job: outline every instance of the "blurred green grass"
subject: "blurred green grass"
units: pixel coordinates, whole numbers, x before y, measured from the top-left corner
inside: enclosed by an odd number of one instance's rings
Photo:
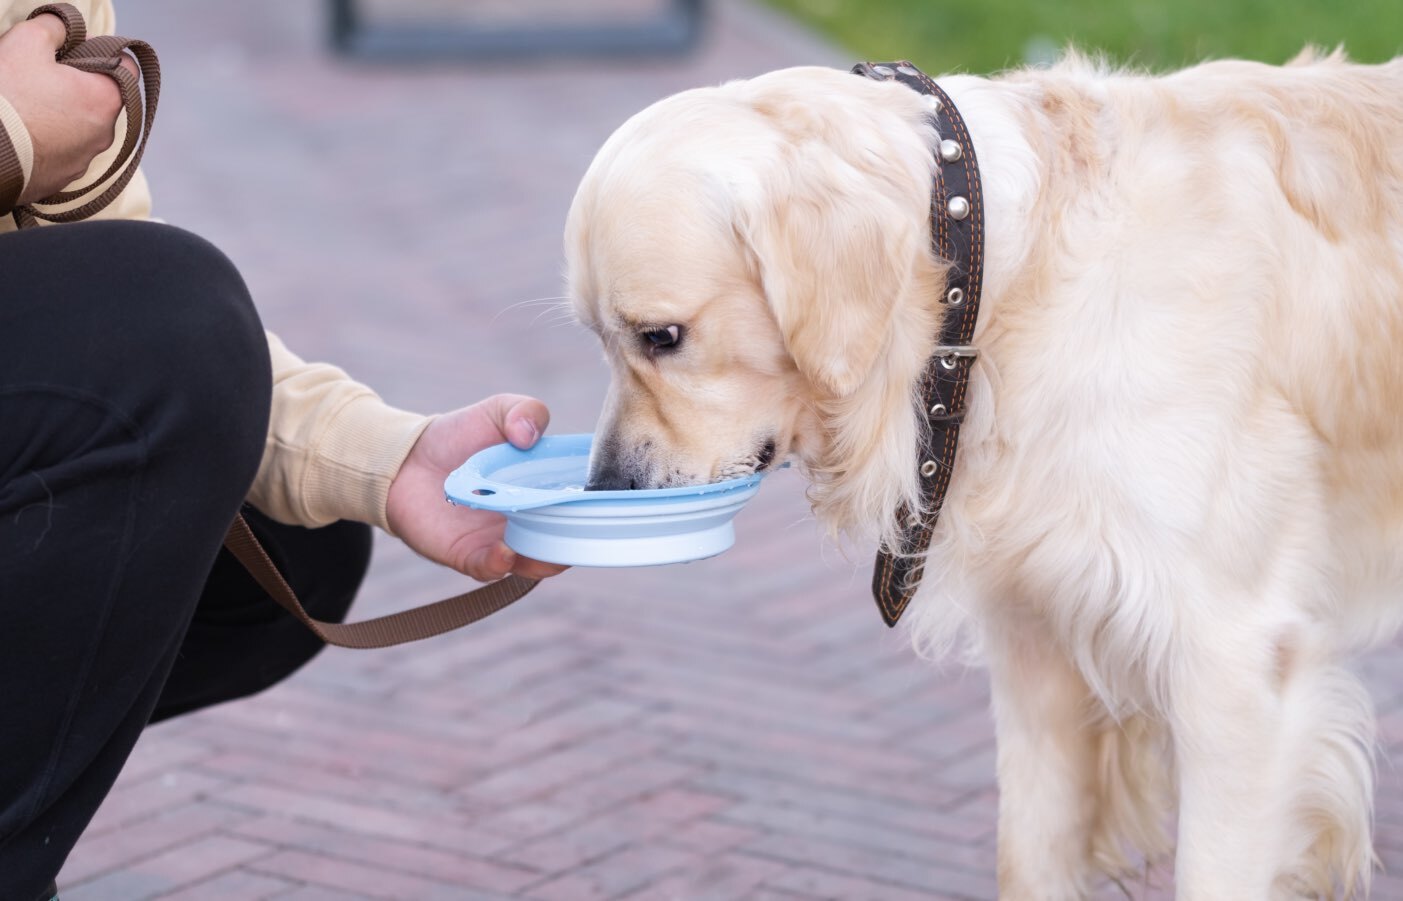
[[[1369,62],[1388,60],[1403,51],[1403,0],[1123,0],[834,0],[767,0],[771,5],[794,14],[860,57],[868,60],[909,58],[931,73],[961,72],[986,73],[1029,63],[1049,63],[1069,44],[1088,52],[1104,53],[1114,62],[1160,71],[1211,58],[1240,57],[1280,64],[1309,44],[1331,49],[1342,43],[1352,59]]]

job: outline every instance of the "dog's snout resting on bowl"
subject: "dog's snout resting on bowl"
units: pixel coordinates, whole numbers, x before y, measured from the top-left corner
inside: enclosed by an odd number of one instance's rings
[[[906,626],[923,652],[960,647],[990,666],[998,740],[999,884],[1005,898],[1084,898],[1102,873],[1120,874],[1173,852],[1180,898],[1243,899],[1365,893],[1370,878],[1373,710],[1346,656],[1394,634],[1403,618],[1403,153],[1403,62],[1367,67],[1307,55],[1286,67],[1219,61],[1160,78],[1114,72],[1074,59],[1050,70],[939,79],[968,123],[982,173],[987,242],[983,295],[962,440]],[[654,487],[724,479],[793,458],[809,476],[816,515],[835,529],[895,541],[899,512],[922,508],[915,458],[924,426],[916,389],[940,330],[948,263],[931,251],[931,194],[940,138],[915,91],[835,71],[805,67],[673,96],[636,115],[606,143],[582,182],[566,225],[569,280],[579,319],[601,337],[613,376],[590,478],[595,487]]]

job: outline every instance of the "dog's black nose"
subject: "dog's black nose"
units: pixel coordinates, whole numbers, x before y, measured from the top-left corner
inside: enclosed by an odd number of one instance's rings
[[[772,438],[767,440],[756,455],[757,461],[757,470],[765,470],[774,460],[777,450],[775,439]]]
[[[632,490],[639,487],[636,469],[628,465],[627,456],[620,453],[617,443],[606,440],[596,447],[595,454],[591,461],[586,486],[587,491],[614,490]]]
[[[613,490],[633,490],[638,487],[634,479],[622,473],[616,472],[609,472],[596,475],[592,473],[584,489],[590,491]]]

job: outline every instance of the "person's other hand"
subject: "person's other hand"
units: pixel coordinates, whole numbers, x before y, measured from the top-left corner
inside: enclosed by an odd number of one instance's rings
[[[499,514],[452,505],[444,500],[443,484],[448,474],[476,451],[507,440],[523,450],[535,444],[550,420],[544,403],[524,396],[501,394],[435,419],[420,437],[391,484],[387,501],[387,517],[391,530],[419,554],[482,581],[491,581],[512,573],[536,580],[560,573],[566,568],[517,556],[503,541],[505,519]]]
[[[0,92],[10,102],[30,133],[35,159],[29,181],[19,199],[20,204],[37,201],[56,193],[83,175],[94,158],[113,144],[117,118],[122,108],[120,90],[108,75],[84,72],[56,62],[55,55],[66,39],[63,21],[53,14],[44,14],[16,25],[0,36]],[[133,60],[127,59],[123,64],[135,75],[138,71]]]

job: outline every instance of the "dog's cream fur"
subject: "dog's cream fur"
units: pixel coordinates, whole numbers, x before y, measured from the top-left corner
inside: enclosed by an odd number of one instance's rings
[[[933,655],[961,645],[990,666],[999,749],[999,887],[1006,898],[1084,898],[1101,872],[1118,874],[1167,853],[1170,812],[1177,812],[1176,881],[1180,898],[1215,900],[1368,893],[1374,718],[1363,686],[1340,665],[1347,654],[1395,633],[1403,611],[1403,60],[1374,68],[1307,54],[1288,67],[1217,61],[1161,78],[1114,72],[1075,58],[1051,70],[941,79],[971,128],[986,194],[988,256],[968,411],[951,486],[907,625],[918,648]],[[888,538],[900,505],[918,503],[914,385],[937,334],[944,264],[929,251],[928,208],[934,135],[914,91],[830,70],[802,68],[676,95],[633,117],[604,146],[578,191],[566,231],[570,283],[580,319],[601,335],[614,376],[591,478],[600,483],[658,486],[723,478],[767,463],[766,442],[810,472],[816,514],[835,529]],[[644,333],[682,325],[678,347],[654,351]]]

